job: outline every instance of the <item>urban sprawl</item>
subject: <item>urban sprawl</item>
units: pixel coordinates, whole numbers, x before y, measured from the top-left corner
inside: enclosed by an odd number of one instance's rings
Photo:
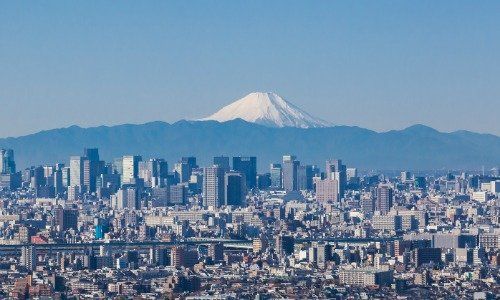
[[[183,157],[171,167],[164,159],[124,156],[107,163],[100,159],[98,149],[88,148],[79,156],[71,156],[68,163],[17,169],[13,149],[0,149],[0,298],[23,299],[278,299],[436,299],[499,299],[500,229],[500,170],[438,172],[434,171],[362,172],[338,159],[327,160],[324,166],[303,165],[295,155],[286,155],[260,173],[255,156],[216,157],[207,166],[197,166],[196,157]]]

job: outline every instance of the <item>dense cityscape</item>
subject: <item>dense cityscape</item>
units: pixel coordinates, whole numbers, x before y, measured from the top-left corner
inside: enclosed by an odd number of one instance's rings
[[[383,299],[435,298],[458,299],[496,299],[500,291],[498,266],[500,262],[500,177],[498,169],[475,171],[362,171],[342,160],[326,158],[323,166],[305,164],[295,155],[285,155],[269,166],[259,165],[255,156],[215,157],[210,165],[198,166],[196,157],[183,157],[173,165],[160,158],[147,158],[136,155],[119,157],[110,162],[102,161],[97,148],[85,148],[80,156],[70,156],[68,164],[60,163],[17,170],[13,149],[0,149],[0,298],[25,299],[94,299],[121,298],[150,299],[274,299],[278,298]]]

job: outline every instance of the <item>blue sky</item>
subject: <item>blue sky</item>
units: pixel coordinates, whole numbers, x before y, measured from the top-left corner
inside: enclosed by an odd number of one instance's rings
[[[312,114],[336,124],[360,126],[380,131],[403,128],[416,123],[422,123],[444,131],[463,129],[500,135],[499,109],[500,103],[500,1],[140,1],[13,1],[1,3],[0,13],[0,137],[15,136],[47,129],[72,125],[91,126],[104,124],[139,123],[156,120],[172,121],[203,117],[252,91],[273,91]]]

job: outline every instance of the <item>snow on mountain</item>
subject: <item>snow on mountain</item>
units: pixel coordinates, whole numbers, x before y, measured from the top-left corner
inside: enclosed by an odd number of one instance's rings
[[[254,92],[224,107],[212,115],[200,120],[213,120],[223,122],[240,118],[246,121],[272,127],[296,127],[303,128],[326,127],[333,126],[330,123],[312,116],[284,99],[275,93]]]

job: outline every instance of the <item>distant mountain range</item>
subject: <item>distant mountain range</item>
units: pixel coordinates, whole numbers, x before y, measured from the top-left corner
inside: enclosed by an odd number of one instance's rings
[[[357,127],[341,126],[308,128],[265,126],[236,119],[225,122],[209,121],[179,121],[175,123],[155,122],[138,125],[103,126],[90,128],[71,127],[44,131],[20,137],[0,139],[0,148],[14,148],[17,165],[22,167],[68,161],[70,155],[80,155],[84,147],[98,147],[102,158],[109,161],[113,158],[128,154],[141,154],[144,158],[159,157],[167,159],[171,165],[182,156],[193,155],[197,157],[201,166],[210,164],[213,156],[222,155],[252,155],[257,156],[260,171],[266,170],[270,162],[280,162],[282,154],[296,154],[302,163],[323,165],[325,160],[331,158],[341,158],[347,165],[364,169],[409,169],[413,170],[448,169],[479,169],[483,166],[489,168],[500,165],[500,137],[488,134],[481,134],[464,131],[444,133],[422,125],[416,125],[405,129],[380,133],[370,130]]]

